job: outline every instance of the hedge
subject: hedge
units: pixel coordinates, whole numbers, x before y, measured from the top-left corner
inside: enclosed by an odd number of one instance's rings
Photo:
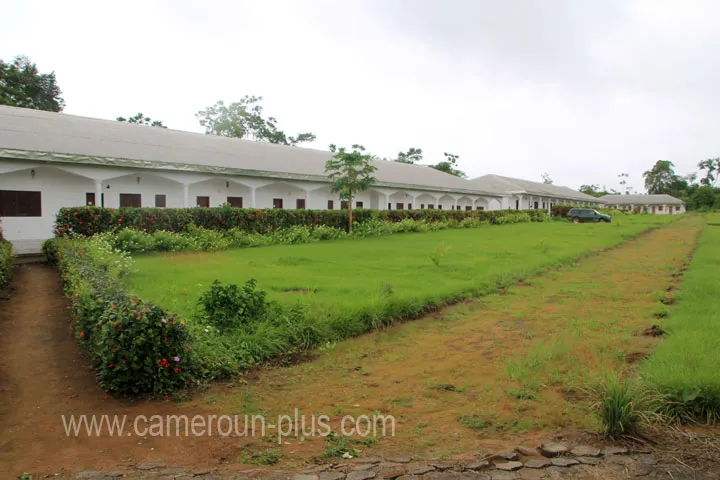
[[[298,225],[311,226],[323,225],[346,230],[348,222],[348,210],[321,210],[245,209],[222,206],[224,207],[175,209],[157,208],[127,208],[73,207],[60,209],[57,215],[54,230],[55,236],[60,237],[78,235],[90,236],[100,233],[126,228],[152,233],[158,231],[182,232],[191,225],[214,230],[227,230],[237,228],[247,232],[264,234],[276,230]],[[408,218],[416,220],[439,221],[455,220],[460,221],[469,217],[496,223],[496,220],[510,214],[516,214],[517,210],[493,211],[423,210],[400,210],[382,211],[361,209],[353,212],[354,222],[362,223],[374,218],[395,222]],[[534,218],[544,213],[540,211],[525,211]]]
[[[12,263],[13,257],[12,244],[4,239],[2,227],[0,225],[0,288],[4,288],[10,281],[12,270]]]
[[[56,263],[62,275],[66,295],[70,298],[74,329],[77,340],[88,352],[101,387],[110,392],[123,395],[146,393],[167,393],[192,383],[195,377],[196,363],[190,340],[190,335],[184,322],[154,304],[126,294],[120,287],[118,279],[127,272],[132,260],[125,254],[115,251],[101,238],[87,239],[50,239],[42,245],[49,260]]]

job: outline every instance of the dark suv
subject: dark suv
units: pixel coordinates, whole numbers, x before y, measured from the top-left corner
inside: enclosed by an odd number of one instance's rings
[[[611,216],[600,213],[593,209],[579,208],[572,208],[567,215],[569,220],[575,223],[586,222],[611,222]]]

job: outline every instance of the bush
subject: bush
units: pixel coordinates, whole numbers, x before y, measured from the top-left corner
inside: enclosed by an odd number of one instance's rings
[[[132,261],[127,253],[114,249],[103,235],[88,239],[50,239],[43,244],[43,250],[51,261],[56,262],[63,278],[66,295],[70,298],[76,338],[89,354],[100,384],[107,391],[119,394],[166,393],[186,386],[197,373],[188,330],[183,322],[159,307],[135,297],[131,297],[121,290],[118,280],[129,271]],[[135,238],[129,235],[125,239]]]
[[[348,210],[323,210],[243,209],[226,206],[210,208],[169,209],[163,208],[124,208],[116,209],[86,206],[59,209],[53,232],[59,237],[80,235],[91,236],[99,233],[129,229],[150,233],[161,231],[180,233],[187,232],[194,227],[216,231],[227,231],[235,229],[250,233],[268,234],[278,230],[301,226],[311,229],[321,226],[347,231]],[[427,223],[444,222],[450,224],[471,218],[497,223],[497,219],[509,215],[524,215],[532,218],[545,216],[543,211],[525,211],[507,210],[485,211],[433,210],[369,210],[361,209],[354,212],[354,222],[361,224],[373,220],[395,223],[408,219]]]
[[[255,279],[250,279],[243,287],[234,284],[224,285],[220,282],[215,280],[209,290],[203,293],[198,302],[202,309],[206,320],[222,330],[231,329],[246,325],[263,317],[267,311],[266,293],[262,291],[255,291],[256,283]]]
[[[4,288],[9,282],[11,278],[12,270],[13,251],[11,243],[5,240],[0,240],[0,288]]]

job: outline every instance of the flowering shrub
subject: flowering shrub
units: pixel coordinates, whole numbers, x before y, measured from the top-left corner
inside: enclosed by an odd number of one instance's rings
[[[246,284],[240,287],[234,284],[224,285],[215,279],[209,290],[203,293],[198,302],[202,308],[206,320],[217,325],[222,330],[245,325],[261,318],[265,315],[267,306],[265,291],[255,291],[256,283],[255,279],[250,279]]]
[[[107,391],[119,394],[164,393],[184,387],[198,375],[189,333],[184,323],[159,307],[127,294],[121,290],[118,280],[129,271],[132,261],[127,253],[113,248],[102,234],[89,239],[50,239],[43,244],[43,249],[50,260],[56,262],[63,278],[66,295],[71,299],[75,335],[78,341],[89,353],[100,384]]]

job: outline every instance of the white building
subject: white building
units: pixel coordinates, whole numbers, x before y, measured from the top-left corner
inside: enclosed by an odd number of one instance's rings
[[[331,194],[324,163],[333,156],[330,152],[157,128],[49,112],[0,106],[0,215],[6,238],[13,242],[19,253],[38,251],[41,241],[51,237],[55,215],[59,208],[86,205],[101,205],[107,207],[169,207],[216,206],[226,203],[245,208],[279,208],[342,209],[337,194]],[[355,198],[355,208],[390,209],[428,209],[495,210],[503,208],[543,208],[534,204],[529,192],[522,192],[520,204],[513,200],[517,194],[491,188],[426,167],[387,161],[376,161],[375,185]]]
[[[538,209],[549,211],[555,205],[569,205],[599,207],[604,205],[604,201],[595,197],[561,186],[496,175],[486,175],[469,180],[469,183],[480,190],[493,192],[503,195],[503,209],[517,209],[521,210]]]
[[[601,197],[606,203],[609,208],[638,212],[644,212],[652,214],[663,214],[668,215],[685,213],[686,209],[683,201],[666,194],[652,194],[624,195],[614,194]]]

